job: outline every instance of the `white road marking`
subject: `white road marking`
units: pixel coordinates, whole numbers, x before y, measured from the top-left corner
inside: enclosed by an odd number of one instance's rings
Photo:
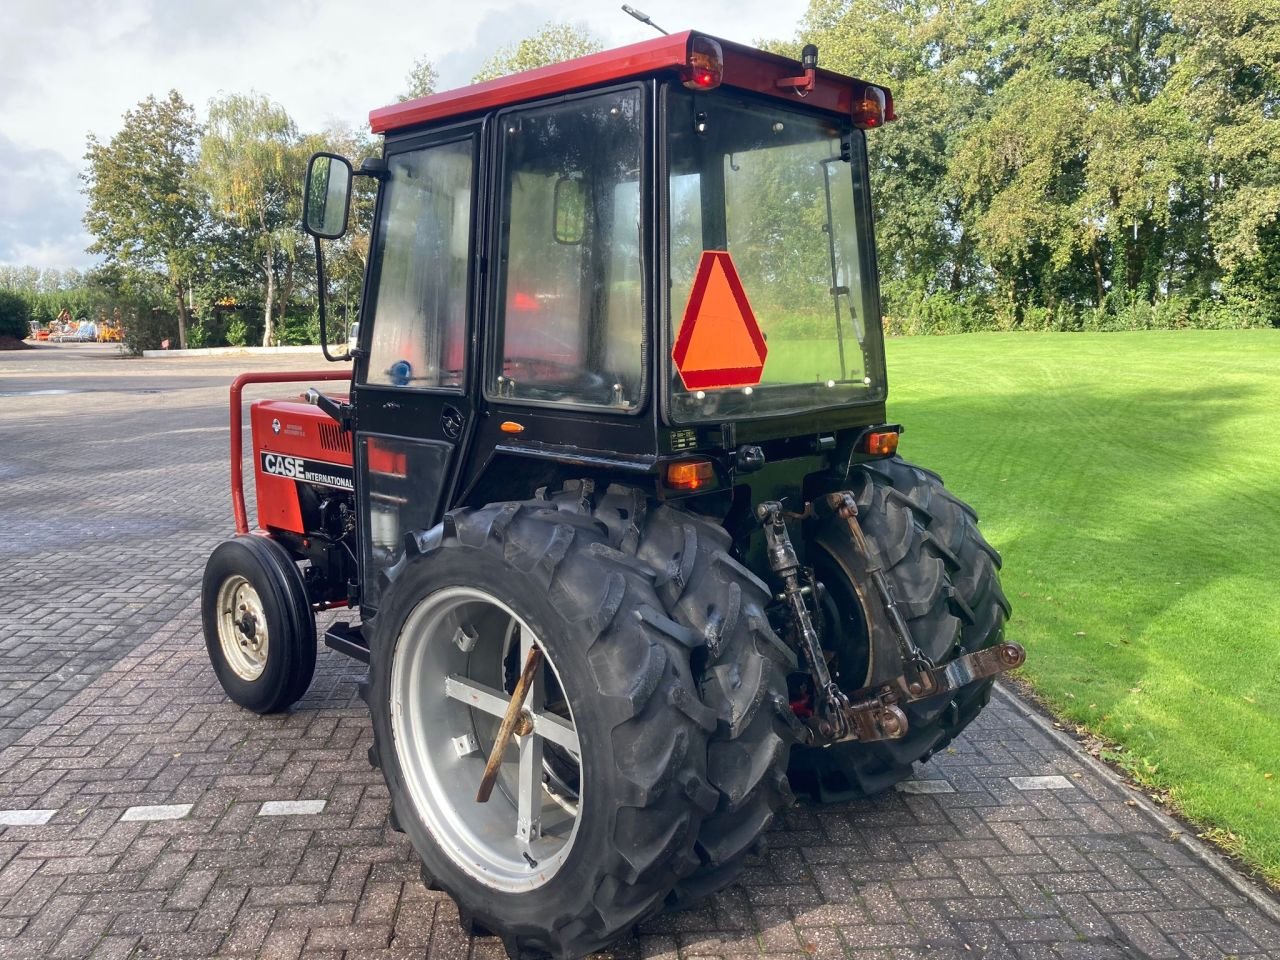
[[[1066,777],[1059,775],[1050,775],[1048,776],[1008,777],[1010,783],[1016,788],[1023,791],[1074,789],[1074,785]]]
[[[258,812],[258,816],[274,816],[320,814],[324,809],[326,804],[326,800],[303,800],[299,801],[268,801],[263,803]]]
[[[192,810],[193,803],[183,804],[151,805],[132,806],[128,808],[120,818],[122,822],[138,821],[145,822],[176,820],[184,817]]]
[[[46,824],[56,812],[56,810],[46,809],[10,809],[8,810],[0,810],[0,825],[7,826],[37,826]]]
[[[900,793],[917,794],[937,794],[954,793],[955,789],[949,782],[939,779],[927,779],[925,780],[907,780],[898,782],[895,787]]]

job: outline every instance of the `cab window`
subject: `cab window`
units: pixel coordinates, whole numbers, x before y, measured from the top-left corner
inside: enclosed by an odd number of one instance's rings
[[[629,409],[641,403],[644,381],[644,321],[641,262],[641,193],[642,101],[639,89],[626,89],[575,99],[567,103],[506,112],[500,118],[501,181],[496,312],[497,341],[492,353],[487,387],[491,397]]]
[[[462,388],[465,363],[469,254],[471,229],[474,140],[465,139],[389,156],[371,277],[373,319],[366,382],[370,384],[411,388]]]

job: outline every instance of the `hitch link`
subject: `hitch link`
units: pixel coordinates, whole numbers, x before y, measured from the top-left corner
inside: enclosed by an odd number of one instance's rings
[[[940,666],[935,665],[915,644],[900,609],[897,605],[877,549],[866,537],[858,521],[858,510],[855,497],[848,490],[826,495],[826,506],[836,515],[845,520],[854,543],[865,559],[866,568],[881,598],[893,630],[903,664],[903,673],[890,681],[861,689],[849,695],[856,702],[878,697],[884,703],[908,703],[949,693],[969,684],[1022,666],[1026,656],[1025,649],[1016,642],[1004,642],[957,657]]]
[[[827,504],[831,511],[846,521],[855,546],[865,559],[866,568],[880,596],[890,620],[903,664],[903,687],[909,699],[920,699],[940,692],[934,674],[935,665],[915,644],[905,619],[896,603],[877,548],[866,537],[858,520],[858,508],[854,495],[846,490],[827,495]]]
[[[907,734],[908,720],[903,711],[878,691],[869,691],[867,696],[852,703],[831,677],[812,616],[804,596],[812,591],[812,587],[801,583],[801,567],[788,532],[781,502],[769,501],[758,506],[757,515],[764,529],[770,566],[785,584],[783,598],[789,605],[793,624],[802,641],[804,654],[815,686],[815,722],[810,734],[816,742],[835,742],[847,740],[872,741],[901,738]]]
[[[801,583],[799,561],[788,532],[782,506],[777,500],[760,503],[757,516],[764,530],[770,567],[784,582],[784,597],[790,608],[792,619],[803,644],[803,652],[816,686],[817,695],[818,731],[825,739],[839,739],[847,735],[846,712],[849,705],[848,699],[831,677],[804,594],[807,588]]]

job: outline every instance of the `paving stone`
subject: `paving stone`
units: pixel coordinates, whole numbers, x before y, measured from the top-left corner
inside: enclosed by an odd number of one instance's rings
[[[365,668],[321,647],[313,687],[291,713],[262,717],[229,705],[207,663],[200,632],[198,590],[203,559],[230,528],[226,499],[226,385],[243,362],[198,364],[163,361],[118,365],[97,359],[58,361],[57,373],[94,383],[99,417],[85,419],[76,397],[0,405],[0,449],[19,449],[18,475],[0,474],[0,504],[24,502],[21,513],[0,507],[11,578],[29,585],[21,595],[0,592],[0,954],[7,960],[96,957],[379,958],[501,957],[500,941],[464,935],[451,899],[422,887],[408,839],[387,829],[389,802],[381,774],[366,764],[370,723],[356,692]],[[886,796],[820,807],[806,801],[776,818],[766,855],[751,860],[738,883],[696,910],[659,915],[610,953],[615,959],[761,956],[869,960],[1113,960],[1280,955],[1280,925],[1140,809],[1125,805],[1132,792],[1099,775],[999,696],[968,731]],[[137,402],[143,388],[162,391],[164,420]],[[90,476],[99,492],[85,504],[78,495]],[[3,358],[0,377],[32,361]],[[74,580],[57,574],[73,567],[88,574]]]
[[[0,811],[0,826],[39,826],[48,822],[57,811],[50,809],[9,809]]]
[[[1046,790],[1063,790],[1074,789],[1074,786],[1070,780],[1060,775],[1043,775],[1039,776],[1012,776],[1008,778],[1011,784],[1019,790],[1025,791]]]
[[[123,822],[139,821],[164,821],[180,819],[188,814],[193,806],[189,803],[170,804],[128,807],[120,818]]]

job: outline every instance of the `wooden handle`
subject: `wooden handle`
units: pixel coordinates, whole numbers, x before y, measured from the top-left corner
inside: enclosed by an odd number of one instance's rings
[[[512,737],[534,679],[542,662],[542,654],[540,649],[535,646],[530,649],[523,669],[511,698],[509,706],[502,720],[497,737],[487,762],[476,798],[477,803],[484,803],[489,800],[507,747]]]

